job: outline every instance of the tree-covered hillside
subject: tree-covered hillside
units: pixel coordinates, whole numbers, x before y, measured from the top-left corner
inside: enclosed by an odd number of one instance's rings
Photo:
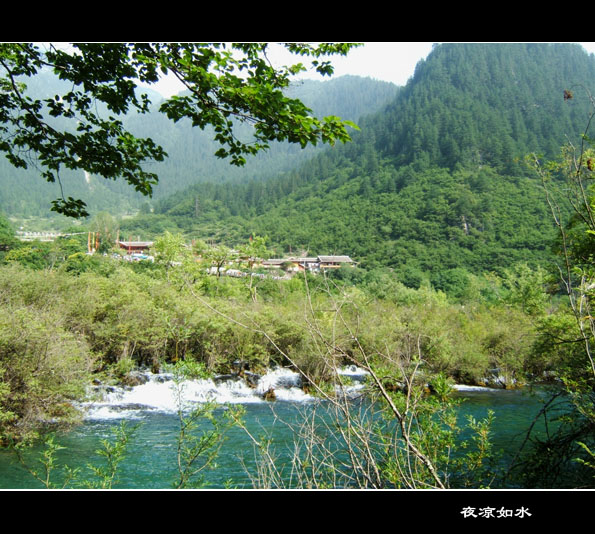
[[[375,120],[374,134],[376,149],[399,165],[414,162],[429,163],[451,168],[458,163],[488,164],[507,174],[522,172],[516,160],[531,151],[556,154],[568,135],[574,141],[584,128],[588,110],[586,101],[564,101],[563,91],[583,85],[591,89],[595,75],[595,61],[579,45],[567,44],[447,44],[437,46],[425,61],[419,62],[412,81],[389,107],[387,113]]]
[[[245,167],[236,167],[213,155],[220,146],[213,140],[214,134],[212,128],[193,128],[188,119],[174,123],[156,110],[161,97],[156,92],[142,89],[148,92],[155,110],[146,114],[129,113],[123,120],[124,126],[137,136],[150,138],[163,147],[169,156],[162,162],[152,162],[146,169],[159,175],[159,183],[154,188],[153,199],[148,199],[121,181],[106,180],[87,173],[64,170],[60,175],[65,196],[82,197],[88,204],[91,214],[106,210],[116,215],[132,211],[198,182],[240,182],[248,180],[260,180],[290,169],[319,151],[322,147],[309,147],[303,150],[285,143],[275,142],[267,153],[260,154],[248,161]],[[351,120],[358,120],[362,115],[375,111],[392,99],[398,90],[394,84],[363,78],[346,76],[326,81],[303,81],[289,88],[288,94],[293,98],[300,98],[318,116],[335,115]],[[40,178],[40,171],[35,167],[26,170],[14,168],[5,158],[0,158],[0,205],[5,214],[16,217],[49,216],[50,201],[61,194],[59,183],[48,183]],[[65,92],[65,84],[45,70],[27,81],[28,92],[37,98],[46,98]],[[249,126],[239,125],[239,134],[248,139],[251,135]],[[63,120],[59,126],[68,127]]]
[[[190,120],[184,119],[174,124],[161,114],[154,113],[150,115],[137,115],[129,119],[127,125],[137,136],[150,136],[169,153],[166,161],[154,164],[153,168],[160,178],[159,184],[155,187],[154,199],[159,199],[197,183],[240,183],[253,180],[260,181],[290,170],[322,150],[323,146],[310,146],[303,148],[289,143],[272,142],[269,150],[257,154],[247,160],[245,166],[237,167],[213,155],[219,146],[214,140],[214,132],[210,127],[203,130],[193,127]],[[295,82],[285,91],[289,97],[300,99],[318,117],[333,115],[358,123],[361,117],[377,111],[394,98],[399,88],[391,83],[353,76],[344,76],[326,81],[307,80]],[[252,130],[249,125],[237,124],[237,137],[245,141],[252,139]]]
[[[52,216],[61,220],[62,224],[71,224],[71,220],[57,215],[50,211],[52,200],[61,195],[86,198],[93,213],[100,211],[109,211],[113,213],[125,213],[133,207],[138,206],[142,195],[132,190],[130,186],[120,181],[107,180],[81,171],[73,171],[63,167],[60,172],[60,182],[46,182],[42,176],[42,169],[32,152],[23,150],[22,154],[28,161],[30,167],[26,169],[14,167],[3,154],[0,158],[0,211],[12,217],[22,218],[31,217],[47,218]],[[59,79],[48,69],[42,69],[36,76],[18,78],[26,87],[25,95],[34,99],[52,99],[67,92],[72,88],[72,84]],[[49,116],[47,120],[49,125],[68,132],[75,132],[76,121],[60,117]],[[143,89],[154,105],[162,99],[160,95],[150,89]],[[96,103],[98,111],[101,115],[107,115],[107,109],[100,103]]]
[[[541,184],[524,165],[524,157],[535,150],[552,158],[567,139],[578,141],[588,118],[588,100],[580,97],[581,86],[590,87],[595,79],[595,59],[577,45],[529,44],[450,44],[436,46],[427,59],[419,64],[412,79],[383,111],[363,118],[352,143],[326,150],[298,168],[263,183],[197,185],[159,203],[154,214],[130,222],[128,228],[143,233],[177,228],[189,236],[224,241],[231,245],[246,240],[251,234],[266,235],[279,252],[305,250],[315,254],[333,253],[350,254],[364,267],[392,267],[407,284],[418,285],[426,277],[436,286],[447,288],[468,272],[501,270],[516,262],[541,263],[549,257],[553,233]],[[564,90],[574,91],[576,98],[564,99]]]

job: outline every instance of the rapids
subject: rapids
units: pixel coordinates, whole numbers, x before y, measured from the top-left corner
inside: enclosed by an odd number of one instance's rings
[[[135,419],[142,411],[154,411],[173,414],[177,412],[180,404],[183,410],[188,410],[196,403],[214,402],[218,404],[243,404],[266,403],[265,394],[272,390],[276,401],[296,403],[307,403],[316,402],[318,398],[303,391],[301,375],[286,368],[277,368],[259,377],[253,388],[246,380],[237,377],[224,379],[217,377],[210,379],[186,379],[182,381],[176,381],[174,375],[170,373],[155,374],[148,372],[143,373],[143,383],[136,386],[95,386],[90,392],[90,400],[81,404],[86,420]],[[350,385],[344,388],[344,393],[350,396],[362,388],[367,373],[353,365],[339,371],[339,375],[350,378]]]

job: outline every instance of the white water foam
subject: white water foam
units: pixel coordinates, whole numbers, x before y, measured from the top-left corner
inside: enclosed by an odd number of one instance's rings
[[[453,388],[454,389],[458,391],[485,391],[487,392],[502,391],[502,388],[487,387],[483,386],[461,385],[454,385]]]
[[[338,374],[342,376],[348,376],[357,379],[364,380],[369,374],[367,371],[354,365],[351,365],[338,370]]]
[[[304,392],[301,387],[302,379],[298,373],[284,368],[277,368],[260,377],[255,387],[249,387],[243,379],[214,380],[210,379],[183,380],[180,384],[182,409],[190,409],[195,403],[215,402],[219,404],[244,404],[269,402],[264,398],[267,391],[274,391],[274,400],[300,403],[315,402],[317,398]],[[87,402],[82,404],[87,419],[96,420],[123,419],[139,419],[148,411],[155,411],[167,413],[177,413],[179,404],[176,383],[171,374],[156,374],[146,373],[146,383],[132,387],[111,387],[104,391],[101,399]],[[362,391],[368,372],[355,366],[349,366],[337,371],[339,375],[350,378],[352,383],[344,386],[336,385],[336,393],[354,397]],[[455,385],[454,389],[461,391],[501,391],[494,388],[477,386]]]
[[[351,380],[351,384],[345,385],[336,385],[335,390],[337,394],[342,394],[350,398],[354,398],[361,394],[365,387],[365,382],[370,373],[354,365],[351,365],[337,371],[340,376]]]
[[[114,387],[103,393],[100,399],[83,403],[87,419],[102,419],[137,418],[147,411],[157,411],[167,413],[177,413],[180,402],[183,410],[190,409],[195,403],[215,402],[219,404],[243,404],[268,402],[264,397],[265,392],[273,390],[275,400],[302,403],[317,400],[301,390],[301,378],[299,374],[287,369],[279,368],[268,373],[260,378],[255,388],[249,387],[243,379],[216,380],[208,379],[183,380],[177,387],[172,375],[164,374],[146,374],[147,381],[143,384],[132,387]]]
[[[312,396],[305,393],[301,387],[302,381],[301,376],[297,373],[287,369],[282,368],[278,368],[261,377],[256,388],[256,391],[260,398],[268,391],[273,389],[276,400],[298,402],[306,402],[316,400]]]

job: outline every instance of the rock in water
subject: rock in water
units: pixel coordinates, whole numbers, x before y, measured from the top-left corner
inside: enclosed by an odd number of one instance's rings
[[[263,398],[268,401],[272,401],[276,400],[276,396],[274,388],[271,387],[263,394]]]
[[[149,377],[145,374],[139,371],[132,371],[123,377],[120,381],[122,385],[132,387],[145,384],[149,381]]]
[[[252,388],[256,388],[258,385],[259,380],[261,379],[261,375],[254,373],[245,371],[244,375],[244,379],[248,386]]]

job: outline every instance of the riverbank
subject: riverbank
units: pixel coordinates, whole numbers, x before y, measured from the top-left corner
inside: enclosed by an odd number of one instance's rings
[[[479,385],[494,369],[512,385],[553,368],[562,355],[546,345],[548,338],[540,337],[536,323],[560,316],[532,315],[495,297],[456,302],[430,287],[409,288],[387,277],[358,287],[321,277],[294,278],[286,281],[262,280],[251,286],[244,279],[210,277],[188,265],[171,270],[159,265],[142,266],[74,255],[57,269],[38,270],[13,264],[0,267],[0,343],[2,347],[0,403],[0,428],[4,441],[37,439],[38,422],[50,423],[50,431],[77,421],[84,404],[83,424],[88,416],[116,420],[146,412],[173,414],[170,368],[183,362],[191,371],[192,379],[183,381],[184,388],[192,394],[196,405],[209,399],[228,404],[317,406],[325,394],[339,399],[344,392],[360,394],[365,383],[344,369],[372,369],[380,379],[373,391],[390,424],[423,424],[418,436],[432,436],[432,442],[419,443],[431,458],[451,443],[432,419],[451,417],[445,395],[452,383]],[[424,459],[415,456],[429,486],[436,482]],[[89,383],[108,398],[85,400]],[[342,369],[341,389],[337,395],[335,369]],[[282,386],[271,380],[276,371],[285,382]],[[415,377],[415,396],[409,396],[411,378]],[[298,382],[296,377],[308,376],[307,384]]]

